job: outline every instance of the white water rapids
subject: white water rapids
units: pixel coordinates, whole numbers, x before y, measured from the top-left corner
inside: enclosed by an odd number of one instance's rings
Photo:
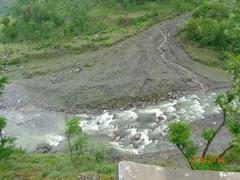
[[[76,116],[80,117],[81,121],[80,125],[84,131],[89,137],[90,141],[96,143],[105,143],[125,153],[140,154],[146,152],[154,152],[170,148],[171,146],[166,139],[166,135],[168,124],[172,121],[178,119],[185,119],[190,122],[197,121],[209,116],[220,112],[218,107],[216,107],[214,101],[216,96],[216,92],[208,91],[204,92],[202,91],[195,94],[180,97],[174,100],[160,102],[156,105],[147,107],[143,109],[139,108],[135,108],[124,110],[109,111],[105,110],[102,114],[77,114],[71,115],[60,112],[47,111],[24,104],[25,101],[27,101],[27,97],[23,95],[19,96],[15,101],[10,103],[10,99],[5,99],[7,106],[0,110],[0,115],[5,116],[8,120],[8,124],[5,132],[9,135],[17,137],[17,145],[20,146],[28,151],[34,151],[37,145],[45,142],[55,147],[64,144],[64,118],[69,117]],[[138,137],[135,135],[141,135]],[[23,107],[20,106],[21,103]]]

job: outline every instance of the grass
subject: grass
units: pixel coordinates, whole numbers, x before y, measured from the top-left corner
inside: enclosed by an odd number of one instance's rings
[[[0,161],[0,179],[7,180],[17,178],[33,180],[38,179],[44,179],[55,180],[60,179],[75,180],[78,175],[82,172],[92,172],[99,176],[103,180],[114,179],[116,172],[117,166],[117,162],[112,162],[104,161],[100,163],[95,162],[91,157],[86,158],[82,163],[82,164],[79,168],[75,168],[72,164],[69,156],[67,153],[45,154],[34,153],[32,154],[27,154],[20,152],[16,152],[18,153],[13,154],[9,159]],[[218,170],[224,171],[235,172],[240,172],[240,149],[234,149],[228,153],[224,159],[224,163]],[[158,165],[165,167],[177,167],[173,161],[163,161],[161,159],[151,162],[144,162],[149,164]],[[207,166],[201,165],[202,170],[209,170]],[[184,164],[184,159],[180,161]]]
[[[73,38],[63,39],[56,42],[51,42],[51,40],[39,43],[34,43],[29,46],[26,42],[18,43],[11,43],[8,45],[10,50],[10,55],[7,62],[4,62],[4,64],[15,64],[19,62],[23,62],[29,59],[41,57],[46,56],[55,56],[56,52],[73,53],[82,53],[86,51],[93,51],[98,49],[104,47],[110,46],[131,36],[147,28],[155,23],[162,21],[166,19],[172,18],[182,13],[182,11],[177,10],[175,0],[170,0],[172,1],[157,3],[147,2],[142,5],[138,5],[124,9],[123,7],[117,6],[107,7],[103,5],[100,5],[90,9],[88,13],[88,17],[89,25],[91,25],[91,28],[85,32]],[[3,45],[0,45],[0,57],[4,54],[5,49]]]
[[[100,176],[104,180],[113,179],[115,175],[116,167],[116,163],[104,161],[105,162],[98,163],[92,160],[91,158],[83,161],[81,166],[77,170],[71,163],[69,155],[64,153],[50,154],[34,154],[16,153],[11,156],[8,160],[0,161],[0,179],[8,180],[13,179],[17,177],[23,179],[34,179],[32,180],[39,179],[67,179],[71,180],[71,179],[75,180],[77,176],[78,176],[80,172],[93,172]]]
[[[205,64],[209,66],[213,66],[217,67],[224,68],[224,63],[222,55],[218,52],[216,50],[205,47],[200,46],[197,42],[195,42],[187,40],[180,36],[181,42],[181,44],[186,53],[190,56],[192,60]]]

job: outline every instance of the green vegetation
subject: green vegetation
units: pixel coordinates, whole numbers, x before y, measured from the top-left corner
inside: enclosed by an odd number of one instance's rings
[[[67,119],[65,124],[66,130],[66,135],[69,153],[43,154],[38,153],[28,154],[23,151],[19,150],[15,150],[14,146],[12,146],[13,138],[6,137],[0,138],[4,140],[4,145],[12,145],[10,146],[0,146],[0,177],[7,179],[12,179],[16,177],[20,177],[24,179],[39,179],[43,178],[52,179],[76,179],[79,173],[84,172],[93,172],[97,175],[101,177],[101,179],[111,179],[114,177],[116,169],[116,163],[114,162],[106,161],[105,154],[108,151],[101,146],[94,146],[88,143],[87,136],[83,132],[79,126],[80,120],[76,116],[71,119]],[[1,134],[1,127],[3,118],[0,118],[0,136]]]
[[[229,53],[238,54],[240,53],[240,32],[240,20],[239,16],[240,14],[239,1],[230,1],[225,0],[221,1],[206,1],[193,12],[192,17],[185,25],[182,29],[184,38],[190,42],[193,48],[192,51],[190,46],[185,46],[185,48],[194,59],[209,65],[222,64],[216,60],[218,59],[223,60],[228,58]],[[196,52],[202,52],[201,46],[203,49],[206,47],[217,52],[215,56],[212,52],[207,59],[203,54],[203,56],[198,54],[201,54]],[[186,45],[189,42],[185,42]],[[198,42],[196,43],[191,43],[192,42]],[[198,51],[198,46],[200,48]],[[197,58],[196,54],[200,56],[198,56]]]
[[[205,148],[203,150],[202,154],[197,159],[197,145],[193,143],[190,139],[191,135],[191,129],[190,124],[184,121],[180,121],[174,122],[169,126],[169,141],[176,145],[188,162],[192,169],[203,169],[224,170],[223,159],[230,151],[232,153],[226,157],[230,158],[239,151],[240,147],[240,110],[239,112],[240,106],[240,56],[233,56],[228,62],[228,71],[232,74],[233,84],[232,88],[224,94],[218,95],[216,99],[216,103],[221,109],[223,113],[223,120],[219,126],[215,129],[211,128],[207,128],[203,129],[202,133],[202,137],[206,142]],[[229,144],[229,146],[217,155],[212,156],[209,152],[209,148],[216,136],[222,129],[222,128],[226,126],[231,133],[233,138]],[[239,162],[239,158],[234,160]]]
[[[7,56],[9,61],[10,59],[15,63],[23,59],[23,57],[46,55],[46,53],[54,54],[57,49],[73,50],[78,53],[87,50],[94,50],[104,46],[108,46],[128,37],[159,21],[176,16],[195,7],[200,4],[203,0],[199,0],[189,1],[185,0],[180,2],[176,0],[152,0],[130,1],[129,0],[119,1],[115,0],[111,1],[102,0],[96,1],[77,0],[41,1],[36,0],[30,1],[25,0],[16,2],[7,15],[3,16],[0,21],[0,42],[2,42],[2,46],[0,46],[0,54]]]
[[[4,135],[4,128],[5,128],[7,123],[7,119],[4,117],[0,117],[0,161],[4,159],[6,159],[12,154],[15,152],[14,143],[16,139],[16,138],[9,136]],[[5,76],[1,75],[0,80],[0,96],[3,92],[3,90],[7,82],[7,78]]]
[[[0,160],[5,159],[7,159],[14,151],[14,143],[16,138],[8,136],[4,136],[4,135],[3,131],[6,126],[6,118],[2,117],[0,117]]]
[[[105,179],[107,180],[112,179],[115,175],[116,167],[116,163],[112,162],[103,161],[99,162],[95,161],[93,156],[86,160],[82,161],[81,165],[77,168],[74,166],[69,158],[69,154],[65,153],[47,154],[29,154],[21,152],[16,152],[10,156],[7,160],[0,161],[0,176],[4,179],[13,179],[16,177],[20,177],[23,179],[76,179],[80,172],[94,172],[99,175],[101,179]]]

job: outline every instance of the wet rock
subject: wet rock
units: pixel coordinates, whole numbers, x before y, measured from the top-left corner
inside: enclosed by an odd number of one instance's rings
[[[115,131],[114,130],[110,136],[112,140],[113,140],[117,139],[118,135],[119,134]]]
[[[168,98],[170,98],[174,95],[173,94],[172,92],[168,92],[167,95]]]
[[[78,175],[77,180],[100,180],[100,178],[97,174],[90,172],[83,172]]]
[[[167,95],[167,99],[168,97],[169,101],[173,101],[177,99],[178,97],[178,95],[173,93],[174,92],[168,92]]]
[[[137,121],[140,122],[145,123],[154,122],[154,121],[156,118],[156,113],[142,113],[138,114],[138,116]]]
[[[36,149],[37,152],[42,153],[47,153],[51,151],[52,150],[52,146],[46,143],[41,143],[43,144],[39,144]]]
[[[160,121],[157,117],[154,121],[154,123],[155,123],[159,124],[160,122]]]
[[[132,144],[135,149],[137,149],[139,147],[140,143],[138,142],[133,142]]]
[[[171,117],[171,119],[177,119],[179,117],[175,114],[174,113]]]
[[[165,120],[165,117],[164,116],[160,116],[157,118],[161,121]]]
[[[140,164],[133,162],[127,161],[123,161],[119,163],[118,168],[118,173],[116,179],[127,180],[147,180],[145,179],[154,180],[204,180],[202,179],[211,180],[239,180],[240,178],[240,173],[230,172],[225,172],[203,171],[194,171],[184,168],[186,169],[174,168],[166,168],[158,166]]]
[[[149,134],[149,138],[154,141],[160,139],[160,134],[154,132],[150,132]]]
[[[120,130],[117,132],[119,137],[121,138],[119,139],[125,138],[128,134],[129,133],[123,130]]]
[[[134,141],[139,141],[140,140],[142,135],[140,134],[142,133],[138,133],[134,135],[132,139]]]
[[[151,126],[151,130],[153,131],[157,128],[159,127],[159,123],[158,122],[156,123]]]

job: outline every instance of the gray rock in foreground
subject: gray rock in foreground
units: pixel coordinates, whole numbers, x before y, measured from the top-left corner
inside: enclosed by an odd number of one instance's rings
[[[132,162],[128,161],[124,161],[119,163],[118,170],[117,179],[120,180],[240,180],[240,173],[225,172],[203,171],[195,171],[182,169],[166,168],[161,167],[157,166],[145,165]]]

